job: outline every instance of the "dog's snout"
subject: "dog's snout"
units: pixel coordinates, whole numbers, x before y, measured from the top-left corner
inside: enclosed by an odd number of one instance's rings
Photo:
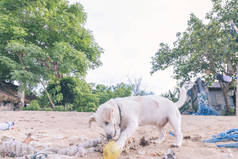
[[[107,135],[107,140],[108,140],[112,139],[112,135]]]

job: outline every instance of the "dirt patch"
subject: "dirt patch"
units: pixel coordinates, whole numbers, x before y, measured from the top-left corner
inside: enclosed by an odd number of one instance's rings
[[[78,144],[84,140],[99,137],[103,131],[96,124],[92,124],[92,128],[88,128],[88,120],[91,114],[92,113],[66,112],[41,112],[21,111],[17,112],[5,111],[0,113],[0,122],[10,121],[14,121],[15,125],[13,130],[1,131],[1,136],[13,137],[18,141],[23,142],[27,135],[30,133],[32,138],[36,140],[40,145],[51,146],[61,148]],[[238,149],[217,148],[215,144],[201,142],[206,139],[210,139],[212,135],[220,133],[232,128],[238,128],[238,117],[231,117],[227,116],[223,117],[219,116],[182,116],[182,129],[184,136],[183,144],[181,148],[173,148],[169,147],[175,142],[175,137],[167,133],[167,136],[164,142],[160,144],[149,144],[143,143],[147,146],[141,146],[136,150],[132,150],[128,153],[122,153],[120,159],[135,159],[133,158],[142,159],[156,159],[160,158],[171,148],[176,155],[178,159],[208,159],[215,158],[217,159],[232,158],[236,159],[238,155]],[[158,135],[157,128],[150,126],[145,126],[138,128],[134,136],[139,140],[144,136],[147,137],[155,137]],[[98,152],[93,152],[84,157],[86,159],[102,159],[102,154]],[[169,124],[166,128],[167,132],[171,131],[175,133]]]

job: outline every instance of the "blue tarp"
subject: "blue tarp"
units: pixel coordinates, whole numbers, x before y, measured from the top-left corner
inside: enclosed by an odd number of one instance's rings
[[[208,103],[208,93],[206,92],[205,87],[200,78],[199,77],[196,81],[196,83],[198,86],[199,92],[197,96],[198,105],[198,109],[196,113],[193,114],[195,115],[220,115],[217,111],[212,108]]]

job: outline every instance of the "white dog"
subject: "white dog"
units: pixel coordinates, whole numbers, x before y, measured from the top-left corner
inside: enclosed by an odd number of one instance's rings
[[[165,139],[165,133],[163,127],[169,122],[175,130],[176,138],[176,142],[173,146],[179,147],[182,145],[183,135],[181,131],[181,115],[178,109],[183,105],[187,98],[187,90],[190,89],[192,85],[189,85],[189,88],[185,88],[184,85],[180,90],[180,97],[178,102],[174,103],[167,98],[153,95],[143,96],[131,96],[129,97],[112,99],[103,104],[99,106],[98,110],[91,116],[89,122],[89,126],[95,120],[105,131],[108,140],[112,139],[119,135],[119,140],[118,138],[117,143],[122,150],[123,147],[127,139],[132,136],[136,129],[140,125],[146,125],[151,124],[157,126],[160,134],[158,140],[155,142],[160,143]]]

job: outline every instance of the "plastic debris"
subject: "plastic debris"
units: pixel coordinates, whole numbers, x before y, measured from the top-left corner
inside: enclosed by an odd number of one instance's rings
[[[14,122],[2,122],[4,123],[0,123],[0,130],[9,130],[13,125],[14,127]]]
[[[234,141],[238,141],[238,129],[229,129],[228,131],[224,132],[221,133],[217,135],[213,135],[212,138],[213,139],[205,140],[203,141],[209,143],[214,143],[219,142],[232,140]]]
[[[220,147],[231,148],[238,148],[238,143],[234,143],[230,144],[221,144],[216,146],[219,147],[222,148]]]
[[[172,132],[170,130],[169,134],[172,136],[177,136]]]
[[[202,142],[213,143],[227,141],[236,141],[237,143],[223,144],[217,145],[217,147],[235,148],[238,148],[238,142],[237,142],[238,140],[238,129],[229,129],[228,131],[224,132],[221,133],[217,135],[213,135],[212,138],[213,139],[205,140]]]
[[[232,80],[233,78],[231,76],[225,75],[217,74],[217,79],[225,83],[229,83],[233,81]]]
[[[25,155],[32,154],[34,151],[33,147],[30,146],[26,144],[16,141],[14,139],[10,139],[6,141],[3,141],[1,145],[0,146],[0,156],[5,157],[20,157]]]

